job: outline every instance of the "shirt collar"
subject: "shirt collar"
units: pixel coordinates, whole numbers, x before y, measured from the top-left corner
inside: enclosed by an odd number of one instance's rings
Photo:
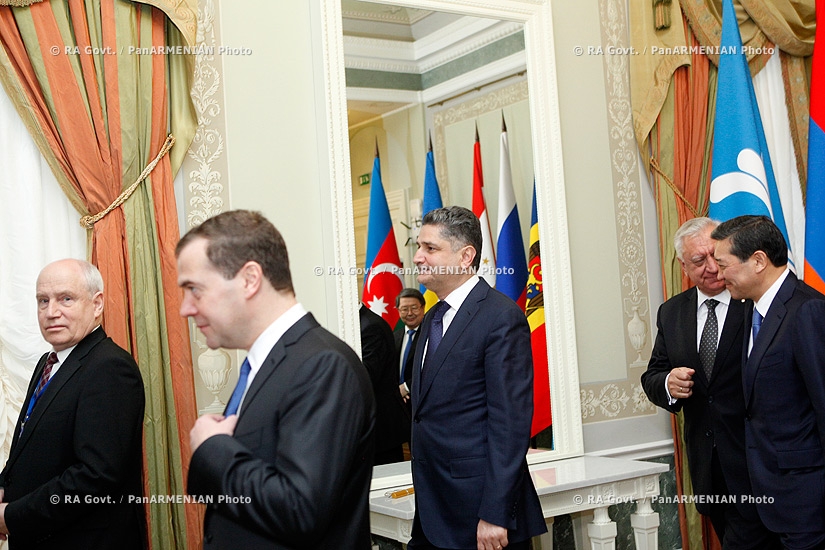
[[[761,314],[763,318],[765,317],[771,304],[783,283],[790,273],[790,269],[786,266],[785,270],[777,279],[760,298],[755,304],[755,309]]]
[[[307,313],[306,309],[298,302],[280,316],[260,334],[251,347],[247,356],[252,371],[257,371],[265,360],[271,350],[284,334]]]
[[[727,306],[729,306],[731,299],[730,292],[726,289],[714,296],[710,296],[704,293],[697,288],[697,312],[702,306],[707,299],[713,299]]]
[[[470,278],[444,298],[450,307],[456,311],[459,309],[471,291],[481,280],[479,276],[472,276]]]

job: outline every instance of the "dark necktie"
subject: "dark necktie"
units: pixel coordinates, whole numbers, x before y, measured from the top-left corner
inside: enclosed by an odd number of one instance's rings
[[[405,380],[405,371],[407,363],[412,346],[413,341],[416,330],[414,329],[407,329],[408,340],[404,352],[401,366],[399,384],[403,384]]]
[[[35,396],[39,397],[40,394],[45,386],[48,384],[53,366],[59,361],[55,352],[51,352],[49,355],[35,392]]]
[[[752,334],[753,344],[755,347],[757,336],[760,330],[763,319],[763,317],[755,307],[753,311],[752,324]]]
[[[707,307],[707,316],[700,340],[699,353],[702,366],[707,379],[710,379],[714,365],[718,338],[718,322],[715,311],[715,307],[719,302],[714,299],[708,299],[704,302]]]
[[[244,361],[241,367],[238,382],[231,396],[225,411],[224,416],[229,416],[237,413],[243,395],[246,389],[247,383],[251,368],[247,357]]]
[[[450,307],[448,303],[443,300],[438,302],[434,307],[434,313],[431,324],[428,340],[426,354],[427,354],[425,363],[429,361],[434,355],[443,337],[443,317]]]

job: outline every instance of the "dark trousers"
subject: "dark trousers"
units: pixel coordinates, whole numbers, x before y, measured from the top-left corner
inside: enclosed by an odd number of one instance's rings
[[[759,518],[756,508],[753,504],[738,503],[742,495],[731,495],[736,502],[712,504],[709,517],[724,550],[781,550],[783,547],[777,535],[766,528]],[[714,448],[711,467],[712,484],[715,495],[729,495],[727,485],[716,450]]]

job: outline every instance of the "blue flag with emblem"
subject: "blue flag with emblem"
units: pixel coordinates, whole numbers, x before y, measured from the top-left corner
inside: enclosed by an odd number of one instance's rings
[[[789,248],[789,258],[793,264],[788,233],[750,73],[733,5],[731,0],[723,0],[722,32],[718,71],[718,80],[712,156],[712,179],[710,193],[709,217],[722,222],[741,215],[764,215],[772,218],[784,236]]]

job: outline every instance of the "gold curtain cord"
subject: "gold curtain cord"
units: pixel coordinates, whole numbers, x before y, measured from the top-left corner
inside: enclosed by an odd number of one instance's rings
[[[682,201],[695,217],[700,217],[702,214],[698,211],[696,207],[692,205],[684,195],[676,186],[670,178],[663,171],[655,158],[651,157],[650,160],[650,165],[664,180],[673,191]]]
[[[0,6],[22,7],[26,7],[36,3],[42,2],[44,0],[0,0]]]
[[[144,169],[138,177],[136,181],[121,193],[112,204],[101,212],[95,215],[87,215],[80,218],[80,225],[87,229],[93,229],[95,223],[96,223],[116,208],[123,204],[133,193],[140,183],[144,181],[154,169],[163,156],[166,155],[175,143],[175,137],[170,133],[156,156]]]

